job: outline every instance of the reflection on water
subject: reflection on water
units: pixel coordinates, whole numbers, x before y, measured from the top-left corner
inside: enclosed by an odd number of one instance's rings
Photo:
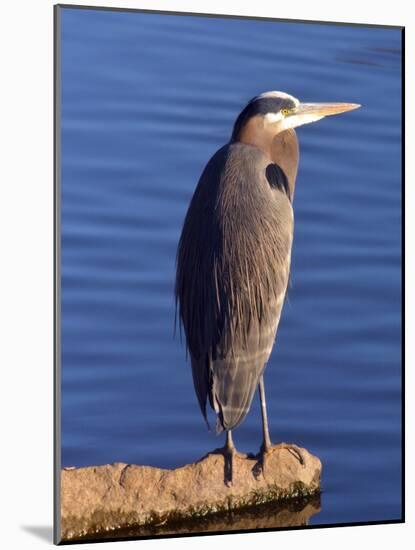
[[[316,496],[309,500],[300,499],[291,501],[283,505],[271,504],[258,505],[252,508],[241,511],[237,511],[200,518],[173,524],[130,529],[124,529],[112,532],[110,537],[115,539],[122,538],[153,537],[163,535],[186,534],[199,534],[213,532],[248,531],[267,529],[273,529],[305,526],[309,524],[309,519],[320,512],[320,497]],[[107,539],[109,533],[94,535],[94,539]]]
[[[196,401],[182,343],[173,337],[174,309],[173,290],[176,248],[187,206],[207,159],[228,140],[235,117],[250,97],[273,88],[286,91],[305,101],[345,101],[363,104],[359,110],[298,129],[301,154],[295,201],[295,233],[292,262],[292,283],[282,317],[277,342],[265,373],[272,441],[291,441],[319,456],[323,464],[323,507],[310,523],[354,522],[400,518],[401,508],[401,186],[401,77],[400,34],[399,30],[84,10],[62,9],[62,459],[64,467],[123,462],[172,468],[191,462],[223,443],[206,429]],[[250,414],[234,435],[238,450],[257,453],[261,440],[260,409],[255,398]]]

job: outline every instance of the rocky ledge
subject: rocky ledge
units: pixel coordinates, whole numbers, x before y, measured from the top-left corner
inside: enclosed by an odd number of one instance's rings
[[[61,473],[61,537],[63,541],[100,536],[115,537],[117,532],[156,533],[163,527],[162,532],[194,532],[194,525],[199,525],[201,519],[216,518],[217,525],[233,523],[225,519],[231,513],[237,512],[236,524],[242,529],[244,509],[252,515],[252,510],[267,503],[279,504],[278,513],[280,520],[269,526],[267,521],[267,527],[282,527],[281,518],[288,509],[295,514],[286,520],[287,525],[304,524],[308,517],[319,511],[319,505],[315,500],[320,491],[321,461],[305,449],[283,443],[273,447],[266,457],[265,463],[256,455],[236,455],[231,462],[220,449],[212,452],[196,462],[173,470],[161,469],[155,467],[118,463],[102,466],[79,468],[64,468]]]

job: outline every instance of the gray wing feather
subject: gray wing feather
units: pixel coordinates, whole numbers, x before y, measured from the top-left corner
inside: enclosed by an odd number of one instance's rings
[[[246,341],[236,342],[233,347],[234,352],[229,352],[212,362],[212,399],[214,408],[218,415],[217,431],[234,428],[242,422],[249,410],[260,377],[269,358],[274,342],[283,301],[275,305],[269,320],[260,322],[256,320],[251,323]]]

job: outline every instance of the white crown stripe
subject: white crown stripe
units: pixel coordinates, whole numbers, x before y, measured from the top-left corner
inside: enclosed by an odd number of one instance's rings
[[[292,100],[295,104],[297,106],[300,104],[299,100],[293,96],[284,92],[280,91],[270,91],[259,94],[255,99],[256,100],[267,98],[275,98],[288,99]]]

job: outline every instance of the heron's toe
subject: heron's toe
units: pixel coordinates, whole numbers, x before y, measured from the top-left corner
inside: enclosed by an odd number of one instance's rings
[[[301,450],[297,445],[293,444],[287,444],[283,446],[290,452],[290,453],[294,455],[303,467],[305,467],[305,459],[304,455]]]

